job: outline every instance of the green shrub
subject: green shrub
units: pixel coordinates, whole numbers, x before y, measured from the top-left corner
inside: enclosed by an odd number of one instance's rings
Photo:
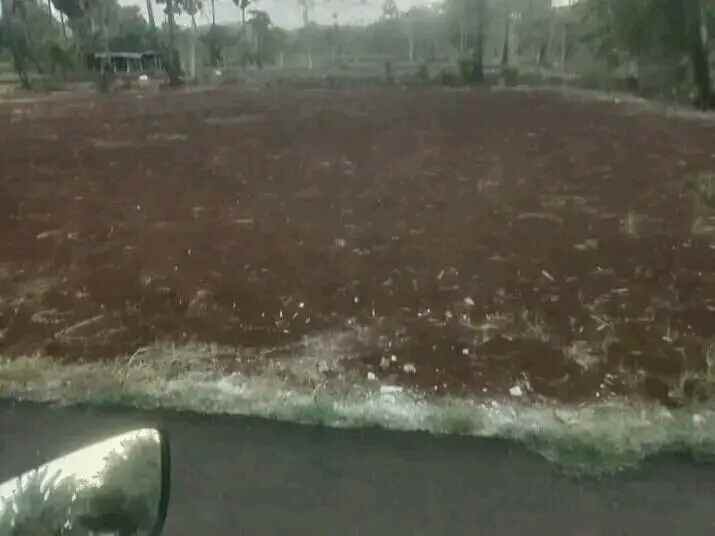
[[[65,88],[64,84],[64,80],[60,77],[56,76],[46,76],[33,79],[32,88],[34,90],[42,92],[48,92],[61,91]]]
[[[504,83],[507,87],[511,87],[517,85],[519,80],[519,73],[517,69],[513,67],[505,67],[502,71],[502,78]]]
[[[429,69],[426,63],[422,63],[418,68],[416,75],[417,81],[425,83],[430,81]]]
[[[459,61],[459,69],[461,77],[464,82],[469,82],[472,80],[473,74],[474,65],[472,60],[468,59],[463,59]]]
[[[445,86],[453,87],[459,85],[460,79],[458,75],[452,70],[448,68],[444,68],[440,73],[439,78],[440,83]]]

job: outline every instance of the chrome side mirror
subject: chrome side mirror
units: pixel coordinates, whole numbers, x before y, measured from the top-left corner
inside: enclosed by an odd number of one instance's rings
[[[107,439],[52,461],[22,475],[0,484],[0,536],[159,536],[163,527],[168,507],[170,490],[170,449],[166,435],[156,429],[140,429]]]

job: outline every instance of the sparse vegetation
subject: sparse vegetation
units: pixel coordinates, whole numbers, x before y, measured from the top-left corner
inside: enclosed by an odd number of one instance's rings
[[[689,187],[694,193],[700,201],[709,207],[715,209],[715,172],[704,172],[691,177],[687,182]]]
[[[623,221],[623,229],[626,235],[635,238],[639,236],[639,224],[641,219],[638,214],[633,211],[628,211]]]
[[[385,2],[381,16],[362,27],[343,20],[337,10],[331,24],[319,24],[314,19],[312,2],[295,0],[302,12],[303,27],[289,31],[276,27],[267,11],[252,8],[252,2],[235,0],[240,23],[216,24],[213,1],[209,4],[213,22],[204,28],[197,25],[197,14],[208,6],[197,0],[163,0],[168,24],[157,28],[150,5],[147,22],[136,6],[120,6],[116,0],[102,0],[88,5],[72,0],[58,0],[54,18],[48,17],[38,0],[17,0],[18,11],[6,10],[0,47],[8,51],[23,86],[30,87],[36,75],[58,74],[58,81],[81,76],[86,54],[111,50],[132,51],[162,49],[163,62],[172,84],[186,80],[210,81],[217,69],[223,73],[218,79],[234,78],[251,67],[280,69],[286,75],[338,77],[347,70],[355,71],[353,78],[392,79],[424,83],[428,80],[451,86],[460,83],[498,82],[510,87],[518,83],[555,83],[640,93],[647,96],[693,102],[703,108],[710,103],[710,74],[706,56],[713,43],[696,36],[707,36],[705,29],[715,27],[715,10],[698,0],[622,0],[613,11],[606,0],[582,0],[570,6],[553,6],[549,0],[445,0],[443,4],[400,11],[392,1]],[[189,29],[178,26],[174,17],[183,12],[192,20]],[[392,75],[383,69],[389,62]],[[442,74],[431,77],[426,72]]]

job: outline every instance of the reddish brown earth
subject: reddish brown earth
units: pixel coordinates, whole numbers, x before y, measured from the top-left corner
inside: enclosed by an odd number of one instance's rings
[[[715,211],[687,186],[688,179],[715,170],[715,129],[705,124],[633,112],[624,104],[567,101],[556,95],[479,91],[379,89],[333,92],[224,88],[207,92],[65,98],[61,100],[0,104],[0,354],[10,357],[38,353],[52,359],[89,360],[126,356],[156,340],[217,342],[228,347],[275,347],[308,334],[352,326],[371,327],[376,339],[353,366],[398,383],[438,392],[503,394],[517,384],[536,395],[568,401],[636,392],[673,405],[710,394],[708,360],[715,365]]]

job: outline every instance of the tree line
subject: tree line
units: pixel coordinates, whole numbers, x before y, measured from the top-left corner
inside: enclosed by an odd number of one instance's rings
[[[652,84],[679,96],[687,95],[699,107],[713,106],[711,74],[712,36],[715,31],[715,2],[711,0],[574,0],[556,5],[550,0],[449,0],[401,11],[394,0],[384,0],[380,16],[369,24],[357,26],[342,21],[340,9],[336,9],[329,24],[316,24],[314,0],[296,0],[302,16],[302,27],[288,31],[274,25],[268,13],[257,8],[251,0],[232,0],[240,12],[240,24],[218,25],[215,19],[215,0],[156,0],[163,9],[164,21],[160,26],[156,22],[152,0],[146,0],[146,18],[136,6],[120,6],[116,0],[2,0],[3,16],[0,25],[0,46],[6,48],[22,84],[30,85],[29,72],[61,72],[71,67],[72,59],[93,51],[161,49],[169,79],[178,81],[182,72],[176,41],[189,43],[182,56],[190,78],[196,76],[197,46],[206,51],[206,57],[198,61],[217,67],[230,60],[245,65],[283,64],[286,56],[300,57],[303,66],[311,70],[315,64],[341,65],[360,55],[414,63],[447,62],[458,66],[459,76],[467,82],[478,83],[485,79],[487,68],[499,67],[503,72],[537,70],[544,72],[596,72],[621,79],[628,89],[646,92]],[[176,16],[186,14],[191,21],[190,28],[177,27]],[[199,27],[196,18],[208,10],[211,25]]]
[[[200,30],[196,17],[207,9],[201,0],[155,0],[163,10],[164,20],[162,24],[157,24],[152,0],[146,0],[146,18],[137,5],[121,6],[117,0],[0,0],[2,8],[0,23],[0,62],[4,53],[11,62],[22,86],[28,90],[32,85],[32,75],[63,77],[72,72],[83,71],[88,54],[113,51],[130,52],[157,51],[161,53],[162,62],[171,82],[177,84],[183,75],[177,45],[186,40],[194,47],[193,62],[196,61],[196,48],[198,43],[208,51],[208,62],[217,67],[221,62],[222,48],[243,42],[248,61],[260,63],[266,58],[266,54],[257,55],[255,49],[271,48],[265,44],[280,31],[273,26],[267,13],[258,9],[251,9],[251,0],[235,0],[242,17],[241,31],[237,32],[228,27],[215,24],[215,0],[210,0],[211,25]],[[187,15],[190,21],[189,29],[178,26],[175,18],[182,14]],[[196,70],[189,60],[190,70]]]

